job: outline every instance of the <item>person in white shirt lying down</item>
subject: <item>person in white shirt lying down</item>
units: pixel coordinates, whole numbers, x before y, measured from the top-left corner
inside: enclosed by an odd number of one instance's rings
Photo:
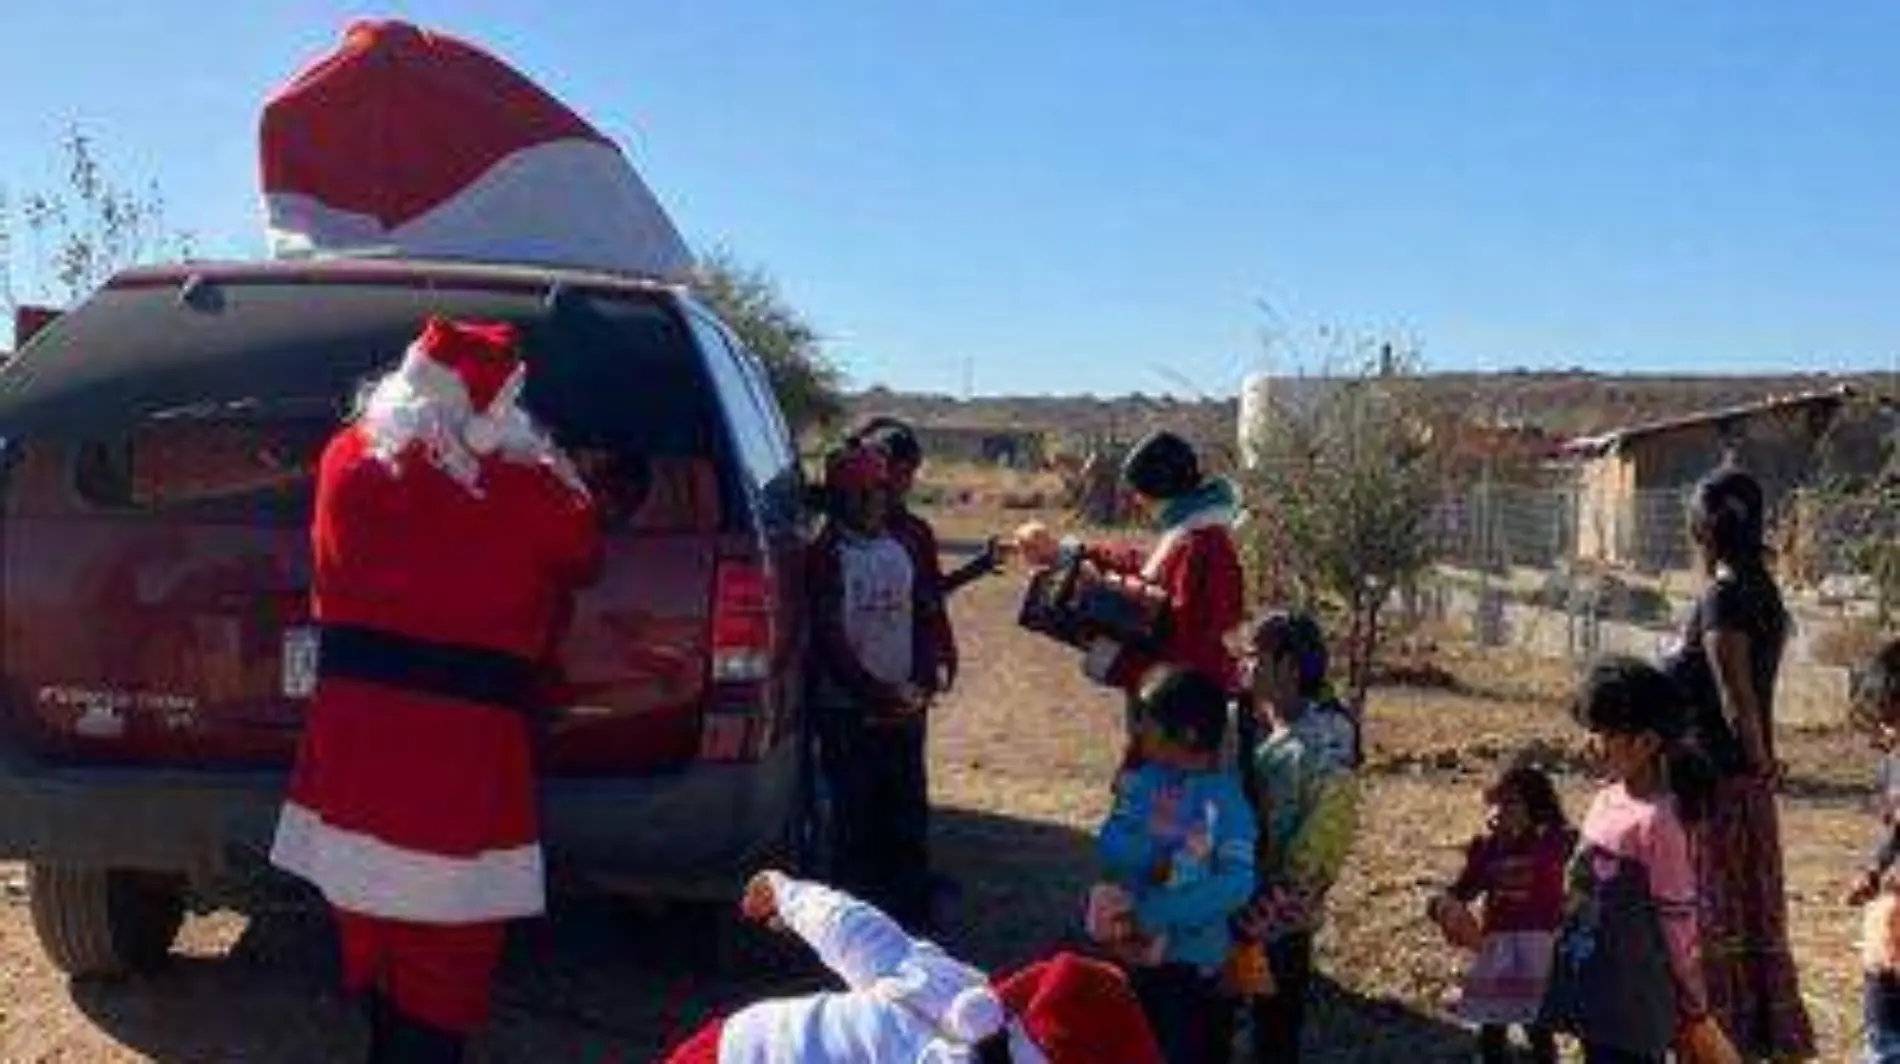
[[[845,985],[842,990],[758,1002],[726,1018],[709,1023],[665,1058],[665,1064],[1132,1064],[1162,1064],[1159,1049],[1130,987],[1117,968],[1072,954],[1059,953],[995,982],[927,940],[914,939],[876,908],[832,888],[766,870],[753,878],[740,905],[746,918],[800,936]]]

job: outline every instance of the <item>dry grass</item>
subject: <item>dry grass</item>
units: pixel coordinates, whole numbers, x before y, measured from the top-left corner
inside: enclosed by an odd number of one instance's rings
[[[1369,710],[1366,824],[1333,901],[1333,919],[1320,944],[1326,983],[1316,1012],[1315,1061],[1417,1062],[1468,1060],[1469,1041],[1442,1008],[1458,964],[1419,915],[1429,890],[1454,872],[1461,845],[1480,824],[1479,787],[1508,760],[1529,749],[1557,768],[1572,812],[1581,811],[1589,783],[1574,769],[1577,738],[1561,709],[1574,670],[1563,665],[1421,639],[1418,650],[1460,681],[1450,690],[1378,689]],[[953,948],[984,965],[1007,968],[1064,941],[1091,873],[1093,829],[1105,810],[1122,731],[1120,701],[1080,678],[1073,653],[1014,629],[1016,580],[997,579],[974,586],[955,603],[967,668],[959,691],[937,710],[932,747],[938,863],[965,884],[965,908],[948,937]],[[17,890],[0,895],[0,1059],[10,1062],[156,1060],[194,1064],[233,1060],[314,1061],[350,1058],[361,1037],[348,1007],[327,992],[331,968],[321,925],[295,913],[248,922],[227,914],[192,921],[177,970],[153,981],[118,987],[68,986],[40,958]],[[744,981],[710,979],[692,959],[707,943],[687,922],[633,918],[619,908],[589,907],[521,935],[501,993],[500,1016],[484,1047],[490,1061],[648,1061],[669,1032],[766,991],[811,985],[812,970],[794,954],[763,965]],[[1795,943],[1828,1062],[1848,1059],[1856,1018],[1851,942],[1855,919],[1836,899],[1873,829],[1858,808],[1872,756],[1843,732],[1817,729],[1783,737],[1794,772],[1784,810]],[[1001,517],[972,512],[970,527],[995,528]]]

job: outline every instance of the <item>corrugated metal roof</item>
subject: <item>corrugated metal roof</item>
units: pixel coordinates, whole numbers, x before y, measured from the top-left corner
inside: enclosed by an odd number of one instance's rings
[[[1762,415],[1787,409],[1818,405],[1839,405],[1858,394],[1852,386],[1843,384],[1827,390],[1764,398],[1755,402],[1657,420],[1589,436],[1577,437],[1565,442],[1561,450],[1573,459],[1597,457],[1614,451],[1629,442],[1645,437]]]

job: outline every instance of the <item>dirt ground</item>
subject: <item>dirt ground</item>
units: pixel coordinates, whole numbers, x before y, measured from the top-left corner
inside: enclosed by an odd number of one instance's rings
[[[1566,667],[1444,649],[1434,657],[1462,681],[1458,690],[1381,689],[1371,707],[1365,825],[1332,905],[1333,921],[1322,941],[1323,986],[1311,1040],[1313,1061],[1415,1062],[1468,1059],[1469,1042],[1442,1007],[1458,967],[1419,916],[1427,893],[1454,871],[1462,843],[1481,822],[1478,788],[1506,757],[1537,743],[1557,765],[1575,765],[1575,736],[1560,711]],[[1017,630],[1012,621],[1019,581],[1001,578],[973,587],[956,603],[966,665],[959,691],[938,710],[932,753],[938,864],[965,886],[949,938],[954,949],[986,966],[1005,967],[1032,957],[1069,935],[1091,870],[1091,832],[1105,809],[1108,781],[1119,749],[1120,703],[1079,678],[1073,654]],[[329,990],[333,967],[321,918],[289,906],[249,919],[225,913],[190,920],[171,969],[151,979],[123,984],[71,984],[46,965],[33,938],[19,867],[0,864],[0,1060],[8,1062],[160,1061],[185,1064],[351,1060],[360,1052],[362,1033],[355,1013]],[[755,973],[741,980],[707,975],[705,925],[590,903],[518,934],[501,989],[497,1022],[480,1047],[488,1062],[647,1061],[703,1018],[768,990],[813,985],[816,974],[798,953],[758,954]],[[1838,732],[1810,731],[1784,737],[1794,769],[1784,811],[1797,949],[1827,1062],[1849,1059],[1857,1016],[1851,948],[1855,919],[1837,900],[1843,880],[1870,840],[1872,826],[1859,807],[1871,776],[1872,756]],[[1572,772],[1563,778],[1573,814],[1580,813],[1588,782]]]

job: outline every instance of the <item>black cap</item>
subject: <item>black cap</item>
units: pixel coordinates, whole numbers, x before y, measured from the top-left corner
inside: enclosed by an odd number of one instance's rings
[[[1157,431],[1146,436],[1131,449],[1123,466],[1122,479],[1130,488],[1149,498],[1166,500],[1184,495],[1200,487],[1203,479],[1197,456],[1192,446],[1179,436],[1167,431]]]
[[[886,416],[879,416],[870,420],[853,435],[854,440],[881,450],[892,463],[904,466],[915,467],[921,465],[923,456],[920,444],[911,426],[900,420]]]

